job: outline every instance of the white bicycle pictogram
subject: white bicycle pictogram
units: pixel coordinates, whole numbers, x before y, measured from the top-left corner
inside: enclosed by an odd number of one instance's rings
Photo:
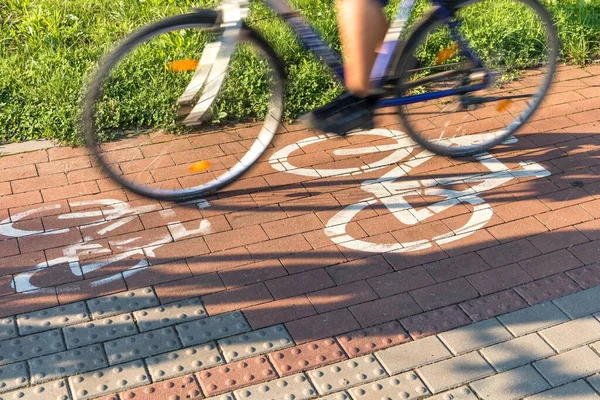
[[[436,155],[426,150],[422,150],[404,133],[384,128],[354,133],[360,136],[377,136],[388,139],[395,143],[380,145],[369,145],[359,148],[351,148],[334,150],[334,156],[358,156],[376,153],[392,152],[382,159],[359,167],[321,169],[309,167],[297,168],[289,161],[289,157],[298,150],[310,145],[314,145],[335,137],[334,135],[320,135],[298,141],[283,148],[272,155],[270,159],[271,166],[279,171],[303,176],[319,178],[338,176],[354,176],[386,168],[392,168],[378,178],[362,181],[361,188],[371,195],[353,204],[345,207],[327,221],[325,233],[334,243],[353,250],[377,253],[395,252],[396,253],[416,251],[432,247],[432,243],[443,245],[466,238],[485,226],[493,216],[493,208],[481,198],[480,194],[498,187],[516,178],[527,177],[539,178],[549,176],[550,172],[536,162],[521,162],[518,169],[512,170],[488,152],[477,156],[476,160],[485,167],[485,172],[440,178],[418,179],[420,178],[406,179],[411,170],[430,161]],[[401,225],[406,226],[416,225],[459,204],[470,204],[474,211],[463,225],[444,234],[409,242],[375,243],[355,238],[348,233],[348,225],[362,210],[379,202],[385,206]],[[414,208],[406,198],[414,195],[444,198],[424,207]],[[451,190],[443,186],[465,184],[469,187],[462,190]],[[458,146],[465,137],[458,137],[447,140],[455,141]],[[512,138],[504,143],[514,143],[518,139]],[[467,138],[473,140],[473,134]]]

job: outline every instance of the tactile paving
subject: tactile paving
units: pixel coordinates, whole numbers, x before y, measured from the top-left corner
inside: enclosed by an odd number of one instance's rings
[[[84,302],[78,302],[66,305],[33,312],[17,316],[17,322],[19,331],[21,335],[26,335],[66,326],[76,324],[90,319]]]
[[[338,392],[327,396],[321,397],[318,398],[321,400],[351,400],[350,396],[347,392],[343,391],[342,392]]]
[[[59,330],[55,330],[7,340],[0,343],[0,365],[8,364],[65,350],[65,344]]]
[[[135,323],[131,314],[126,314],[118,316],[98,320],[69,327],[63,329],[67,346],[70,349],[111,340],[138,333]]]
[[[139,386],[145,385],[150,382],[142,361],[134,361],[128,363],[110,367],[104,369],[69,377],[69,384],[73,395],[76,400],[81,400],[90,399],[104,395],[133,388]]]
[[[14,317],[4,318],[0,319],[0,341],[3,340],[10,339],[17,336],[17,328],[15,322]]]
[[[349,333],[344,335],[338,336],[337,339],[343,348],[351,357],[355,357],[370,353],[382,349],[407,342],[411,340],[405,330],[401,326],[399,322],[391,322]]]
[[[233,393],[226,393],[220,395],[208,398],[205,400],[235,400]]]
[[[108,362],[100,344],[96,344],[91,346],[49,355],[33,359],[28,360],[31,373],[31,379],[33,384],[61,378],[76,374],[82,373],[108,366]]]
[[[181,344],[173,327],[167,327],[158,330],[141,333],[136,335],[118,339],[105,343],[104,344],[109,364],[113,365],[115,364],[151,356],[180,348]]]
[[[366,384],[349,390],[350,394],[354,400],[369,400],[373,399],[390,400],[418,399],[430,394],[428,389],[414,372],[410,372]]]
[[[128,391],[120,393],[119,395],[122,400],[128,400],[132,399],[139,400],[160,400],[167,399],[171,400],[188,399],[199,399],[203,398],[198,384],[195,380],[193,376],[185,376],[158,383],[153,384],[141,387]]]
[[[458,306],[452,306],[441,309],[427,312],[417,315],[404,318],[400,321],[414,339],[419,339],[428,336],[460,326],[468,324],[472,322]]]
[[[189,346],[199,344],[249,331],[251,329],[249,324],[246,321],[241,312],[237,311],[192,321],[176,325],[177,330],[184,346]]]
[[[324,339],[319,341],[308,343],[269,354],[269,358],[280,376],[286,376],[325,365],[330,364],[346,359],[347,357],[334,339]]]
[[[372,354],[358,358],[345,361],[308,372],[309,377],[321,395],[328,394],[336,391],[343,390],[358,385],[364,384],[375,380],[384,378],[387,374],[381,365]]]
[[[145,359],[148,369],[154,382],[201,370],[210,368],[224,363],[215,343],[212,342],[183,349]]]
[[[16,399],[29,400],[35,399],[42,400],[67,400],[71,399],[68,392],[68,386],[66,380],[60,380],[30,387],[10,392],[0,395],[0,400],[12,400]]]
[[[265,356],[259,356],[253,358],[222,366],[203,371],[196,374],[204,393],[209,396],[236,390],[242,387],[260,383],[273,379],[277,376]]]
[[[0,393],[19,388],[27,385],[29,381],[29,374],[26,367],[25,362],[20,362],[0,367]]]
[[[460,305],[473,321],[476,322],[504,314],[527,307],[528,305],[514,290],[508,290],[468,301]]]
[[[463,386],[437,395],[432,397],[428,398],[428,400],[478,400],[478,399],[471,389],[465,386]]]
[[[294,345],[294,342],[282,324],[270,327],[261,329],[220,340],[218,342],[224,354],[225,359],[229,362],[236,361],[272,351],[277,350]]]
[[[93,318],[96,319],[110,316],[159,305],[159,302],[154,292],[151,288],[143,288],[102,297],[86,301]]]
[[[316,392],[306,376],[302,374],[295,375],[256,385],[241,389],[234,392],[235,397],[240,400],[277,400],[282,399],[305,400],[311,399],[316,396]]]
[[[207,313],[199,298],[193,298],[165,305],[147,309],[134,312],[134,316],[137,322],[140,332],[152,330],[200,318],[206,317]]]

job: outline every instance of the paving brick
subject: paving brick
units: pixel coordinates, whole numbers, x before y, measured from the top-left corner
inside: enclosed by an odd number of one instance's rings
[[[69,385],[76,400],[90,399],[104,395],[148,384],[150,381],[142,361],[131,362],[95,371],[69,377]]]
[[[569,250],[580,260],[585,264],[592,264],[600,260],[600,240],[590,242],[571,247]]]
[[[596,340],[600,340],[600,323],[592,316],[588,316],[571,321],[540,331],[539,333],[556,351],[561,352],[590,343]]]
[[[376,356],[389,374],[393,375],[415,368],[449,358],[453,355],[436,336],[431,336],[426,338],[396,346],[376,352]]]
[[[51,382],[22,389],[17,390],[0,395],[0,400],[25,399],[37,399],[41,398],[48,399],[70,399],[67,382],[64,379],[59,381]]]
[[[368,327],[419,313],[421,309],[413,299],[406,293],[392,296],[357,305],[350,307],[350,310],[362,327]]]
[[[363,385],[349,390],[352,397],[358,400],[376,398],[387,399],[419,398],[431,394],[427,388],[414,372],[406,373]]]
[[[512,338],[512,335],[495,319],[488,320],[462,327],[439,334],[439,337],[454,354],[461,354],[492,345]]]
[[[423,310],[427,311],[477,297],[478,295],[477,291],[463,278],[458,279],[419,289],[410,292],[411,295]]]
[[[530,304],[536,304],[551,300],[579,291],[580,287],[565,274],[559,274],[541,279],[515,288],[516,292]]]
[[[529,333],[538,331],[568,321],[568,319],[562,311],[551,302],[548,302],[539,304],[503,315],[497,317],[514,336],[521,336]]]
[[[588,238],[580,231],[573,227],[568,227],[553,231],[550,235],[546,234],[542,234],[530,237],[527,239],[531,242],[541,251],[544,253],[549,253],[558,250],[571,247],[583,243],[588,242]]]
[[[581,261],[576,258],[567,250],[559,250],[559,251],[542,255],[522,261],[519,263],[527,273],[535,279],[537,279],[573,269],[582,265]]]
[[[527,365],[510,371],[505,372],[469,384],[477,394],[482,398],[487,399],[510,400],[520,398],[546,390],[551,387],[538,372],[531,365]]]
[[[494,268],[531,258],[542,253],[536,247],[525,239],[507,243],[487,249],[478,251],[478,254],[489,264]]]
[[[533,364],[536,368],[552,386],[558,386],[565,383],[570,382],[594,373],[600,371],[600,358],[593,350],[588,347],[582,347],[542,360],[538,361]]]
[[[447,399],[456,400],[478,400],[474,393],[473,393],[469,387],[465,386],[453,389],[435,396],[428,398],[430,400],[449,400]]]
[[[438,393],[450,388],[485,377],[494,373],[494,371],[478,353],[473,352],[442,361],[418,369],[417,372],[433,393]]]
[[[512,264],[501,267],[498,267],[493,269],[475,274],[467,277],[467,279],[476,290],[483,295],[485,295],[507,289],[532,281],[531,276],[522,268],[517,264]]]
[[[53,289],[40,289],[22,293],[20,293],[0,298],[0,318],[56,306],[58,302],[56,294]]]
[[[312,246],[308,243],[302,234],[297,234],[299,235],[288,236],[276,239],[272,239],[264,242],[250,245],[247,248],[249,252],[255,259],[259,260],[284,256],[290,254],[313,250]]]
[[[197,373],[196,376],[205,394],[210,396],[238,389],[238,388],[260,383],[278,377],[265,356],[259,356],[251,359],[241,361],[223,366],[212,368],[208,370]]]
[[[505,221],[508,222],[536,215],[550,210],[550,209],[539,200],[535,198],[531,198],[527,199],[523,199],[517,203],[502,204],[498,206],[494,206],[494,212]]]
[[[475,253],[469,253],[434,262],[424,266],[427,271],[437,282],[443,282],[479,272],[487,270],[491,267],[479,256]]]
[[[117,339],[104,343],[105,348],[109,363],[112,365],[121,363],[170,351],[182,347],[174,327],[167,327],[152,331],[146,332],[135,335]]]
[[[26,367],[26,362],[20,362],[0,367],[0,393],[8,391],[17,389],[23,387],[27,385],[29,381],[29,373]]]
[[[279,258],[281,262],[290,274],[295,274],[332,266],[346,262],[347,260],[338,248],[329,241],[326,246],[324,246],[308,251],[295,254],[284,255]],[[322,231],[317,232],[322,233]]]
[[[551,356],[555,354],[554,350],[535,333],[516,338],[511,340],[482,349],[481,353],[486,359],[497,371],[501,372],[525,365],[537,360]]]
[[[250,327],[240,312],[233,312],[196,320],[176,325],[176,329],[180,337],[184,347],[199,344],[249,331]]]
[[[280,376],[286,376],[343,360],[347,358],[339,345],[332,339],[325,339],[314,342],[308,343],[279,351],[273,352],[268,355],[271,362]]]
[[[360,327],[357,321],[348,310],[342,309],[297,320],[286,323],[285,325],[295,342],[299,344],[309,342],[359,329]]]
[[[331,311],[340,308],[348,307],[357,304],[364,303],[371,300],[377,299],[378,297],[371,287],[364,281],[360,281],[310,293],[307,296],[317,311],[320,313]]]
[[[224,287],[219,277],[216,273],[211,273],[199,276],[195,276],[190,278],[180,279],[166,283],[159,284],[154,286],[155,291],[162,304],[165,304],[196,296],[201,296],[220,291],[224,289]]]
[[[5,195],[0,198],[0,210],[19,207],[26,206],[30,206],[36,204],[42,203],[43,201],[42,197],[39,191],[33,191],[29,192],[9,195]]]
[[[5,318],[0,318],[0,341],[12,338],[18,336],[17,328],[14,317],[9,317]]]
[[[139,328],[140,332],[152,330],[200,318],[206,317],[206,312],[199,298],[191,298],[185,300],[143,310],[136,311],[133,313]]]
[[[596,288],[587,289],[583,291],[562,297],[553,302],[567,315],[572,319],[591,314],[600,311],[600,287],[594,287]]]
[[[528,217],[523,219],[506,223],[488,228],[488,231],[499,241],[503,243],[520,239],[535,235],[541,233],[546,232],[547,228],[533,217]]]
[[[392,267],[389,264],[380,254],[376,256],[360,259],[326,268],[328,273],[332,277],[336,284],[341,285],[352,282],[366,279],[393,271]]]
[[[277,259],[274,259],[245,265],[237,268],[229,269],[218,272],[224,284],[228,287],[236,287],[268,280],[287,275],[287,271],[285,269]]]
[[[309,271],[284,277],[271,280],[266,283],[267,287],[275,299],[278,299],[295,296],[335,286],[336,285],[324,269],[317,269],[315,270]]]
[[[475,322],[490,318],[526,307],[527,303],[511,289],[506,291],[500,292],[485,296],[460,304],[460,306],[469,316]]]
[[[254,305],[268,302],[273,299],[271,295],[263,283],[259,283],[250,285],[211,294],[202,297],[203,302],[207,311],[210,315],[214,315],[253,306]]]
[[[535,217],[544,224],[549,230],[553,230],[591,220],[593,217],[577,204],[576,206],[567,207],[541,214]]]
[[[394,346],[410,341],[410,338],[398,321],[391,322],[342,335],[337,337],[338,342],[351,357],[361,356],[379,350],[389,347]]]
[[[175,378],[170,380],[141,387],[128,391],[119,393],[120,398],[127,400],[130,399],[142,400],[175,399],[199,399],[203,398],[200,388],[193,376],[189,375],[183,377]]]
[[[89,320],[89,316],[84,302],[78,302],[62,306],[60,306],[17,316],[17,324],[22,335],[30,334],[71,325]]]
[[[82,182],[74,184],[70,184],[66,186],[44,189],[41,190],[43,198],[45,202],[49,201],[53,201],[72,198],[94,194],[99,193],[100,191],[96,182]]]
[[[91,346],[48,355],[28,360],[32,384],[36,384],[94,370],[109,366],[101,345],[97,344]]]
[[[306,317],[317,314],[316,311],[306,296],[297,296],[261,304],[244,309],[243,312],[253,329],[257,329]]]
[[[213,367],[224,363],[215,342],[210,342],[204,344],[190,347],[151,357],[145,359],[149,372],[154,382]]]
[[[315,214],[307,214],[304,215],[293,217],[280,221],[269,222],[262,224],[263,229],[266,232],[270,239],[275,239],[300,233],[308,232],[314,230],[323,228],[323,224]]]
[[[600,374],[596,374],[592,376],[587,378],[587,382],[597,391],[599,390],[600,386]]]
[[[87,302],[89,308],[94,319],[110,316],[152,306],[155,306],[159,304],[154,292],[151,288],[143,288],[107,296],[91,300]]]
[[[211,251],[215,251],[224,250],[247,245],[267,240],[269,239],[260,226],[251,226],[246,228],[235,229],[231,231],[217,233],[205,236],[205,240]]]
[[[0,365],[8,364],[65,350],[65,344],[59,330],[53,330],[18,338],[14,338],[0,342]]]
[[[219,395],[212,397],[206,399],[208,400],[235,400],[233,393],[226,393],[224,394]]]
[[[222,350],[227,362],[236,361],[272,351],[295,345],[283,325],[275,326],[261,329],[222,339],[218,341],[219,345]]]
[[[46,233],[26,236],[18,238],[19,246],[21,253],[25,253],[71,245],[82,241],[82,237],[80,231],[77,229],[69,229],[65,232],[58,232],[51,235],[45,234]],[[9,256],[13,254],[5,254]]]
[[[473,321],[457,306],[451,306],[401,319],[401,323],[414,340],[418,339],[445,331],[471,323]]]
[[[539,400],[562,399],[576,398],[580,400],[597,400],[599,396],[584,380],[579,380],[560,387],[549,390],[527,398],[524,400]]]
[[[405,292],[434,284],[435,284],[435,280],[431,276],[423,267],[416,267],[383,275],[366,280],[380,297],[385,297]]]
[[[580,286],[585,289],[588,289],[600,285],[600,264],[593,264],[595,265],[586,266],[569,271],[566,274],[572,279]]]
[[[344,361],[339,363],[313,370],[308,372],[308,376],[314,384],[319,394],[324,395],[349,388],[353,386],[366,383],[383,378],[387,375],[384,369],[373,355],[369,355],[358,358]]]
[[[88,345],[102,342],[138,333],[132,314],[123,314],[117,316],[80,324],[68,327],[63,329],[67,348],[71,349]]]
[[[262,399],[267,398],[271,399],[288,398],[302,400],[312,399],[316,394],[315,389],[304,374],[299,374],[293,376],[277,379],[277,380],[252,386],[242,389],[236,390],[233,394],[240,399]]]

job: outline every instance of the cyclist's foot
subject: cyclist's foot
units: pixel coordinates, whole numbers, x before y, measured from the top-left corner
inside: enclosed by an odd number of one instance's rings
[[[379,96],[375,95],[364,97],[359,97],[349,93],[345,92],[327,105],[320,107],[301,117],[301,119],[309,128],[340,135],[345,135],[349,132],[356,129],[370,129],[374,128],[373,121],[374,106]]]

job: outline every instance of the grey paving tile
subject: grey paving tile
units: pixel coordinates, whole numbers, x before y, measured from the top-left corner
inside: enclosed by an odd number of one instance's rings
[[[592,314],[596,312],[600,311],[600,286],[588,289],[562,297],[553,301],[563,312],[573,319]]]
[[[245,319],[240,311],[227,313],[188,322],[176,325],[176,329],[180,337],[182,342],[185,347],[203,343],[249,331],[251,330],[250,326]]]
[[[11,339],[0,342],[0,365],[8,364],[65,350],[65,344],[59,329]]]
[[[127,363],[110,367],[95,371],[73,376],[68,379],[72,394],[76,400],[83,400],[90,399],[104,395],[133,388],[138,386],[145,385],[150,383],[149,377],[145,369],[142,361],[134,361]]]
[[[598,392],[600,392],[600,374],[596,374],[592,376],[587,378],[587,382]]]
[[[556,354],[554,350],[541,338],[537,334],[533,333],[528,335],[519,337],[506,342],[502,343],[482,349],[481,353],[496,370],[500,372],[512,369]]]
[[[293,341],[283,324],[270,327],[261,329],[220,340],[218,342],[223,352],[225,359],[229,362],[236,361],[258,355],[295,345]]]
[[[5,393],[5,394],[0,395],[0,400],[12,400],[16,399],[25,400],[67,400],[71,398],[68,391],[68,386],[66,380],[60,380],[34,386]]]
[[[524,400],[598,400],[600,397],[583,379],[575,382],[546,391],[527,398]]]
[[[107,318],[63,328],[67,348],[71,349],[97,343],[99,343],[138,333],[137,327],[131,314],[125,314]]]
[[[600,323],[594,316],[586,316],[540,331],[539,334],[555,349],[559,352],[561,352],[590,343],[594,341],[600,340]]]
[[[149,372],[154,382],[163,380],[213,367],[217,365],[224,364],[224,360],[220,354],[216,345],[214,342],[207,343],[182,349],[152,357],[145,359]]]
[[[25,361],[7,365],[0,367],[0,393],[20,388],[28,385],[29,379],[29,373],[24,362]]]
[[[386,372],[374,356],[369,355],[345,361],[320,368],[308,372],[308,376],[321,396],[339,391],[358,385],[381,379],[387,376]]]
[[[415,399],[421,398],[430,394],[429,390],[414,372],[409,372],[387,378],[362,385],[348,390],[353,400],[388,399],[392,400]]]
[[[498,318],[514,336],[519,336],[534,332],[564,322],[569,319],[557,306],[550,302],[546,302],[530,307],[515,311],[505,315],[499,316]]]
[[[220,395],[208,398],[205,400],[235,400],[233,393],[226,393]]]
[[[426,338],[400,345],[376,352],[376,356],[389,374],[392,375],[451,357],[453,355],[436,336],[431,336]]]
[[[491,319],[462,327],[439,334],[438,336],[454,354],[462,354],[507,340],[513,338],[510,332],[496,319]]]
[[[580,348],[556,355],[547,359],[538,361],[533,364],[538,371],[554,386],[558,386],[581,378],[595,373],[600,371],[600,357],[590,348],[585,346]]]
[[[117,339],[104,343],[104,347],[107,355],[109,364],[113,365],[147,357],[181,348],[181,344],[174,327],[167,327],[152,331],[146,332],[135,335]]]
[[[530,365],[527,365],[471,383],[470,386],[481,399],[498,400],[516,400],[548,389],[551,387],[537,371]]]
[[[84,302],[78,302],[65,305],[19,315],[17,317],[18,328],[21,335],[26,335],[49,330],[75,324],[89,320],[89,315],[86,306]]]
[[[185,300],[164,305],[137,311],[133,313],[138,325],[140,332],[152,330],[205,317],[207,316],[206,311],[199,298],[191,298]]]
[[[0,319],[0,341],[13,338],[18,336],[17,328],[14,317],[4,318]]]
[[[159,305],[159,302],[154,292],[151,288],[142,288],[134,290],[115,294],[89,300],[87,302],[92,318],[97,319],[141,309]]]
[[[31,372],[31,378],[32,384],[63,378],[67,376],[90,371],[108,366],[106,357],[100,344],[97,344],[86,347],[48,355],[28,360],[28,364]]]
[[[448,391],[428,398],[428,400],[479,400],[469,387],[465,386],[454,389]]]
[[[472,352],[443,361],[438,362],[418,369],[417,372],[433,393],[438,393],[453,387],[458,386],[485,377],[494,373],[494,369],[488,365],[481,355],[476,352]]]
[[[290,399],[299,400],[306,400],[315,398],[317,392],[304,374],[298,374],[256,385],[234,391],[234,395],[237,399],[244,400]]]

